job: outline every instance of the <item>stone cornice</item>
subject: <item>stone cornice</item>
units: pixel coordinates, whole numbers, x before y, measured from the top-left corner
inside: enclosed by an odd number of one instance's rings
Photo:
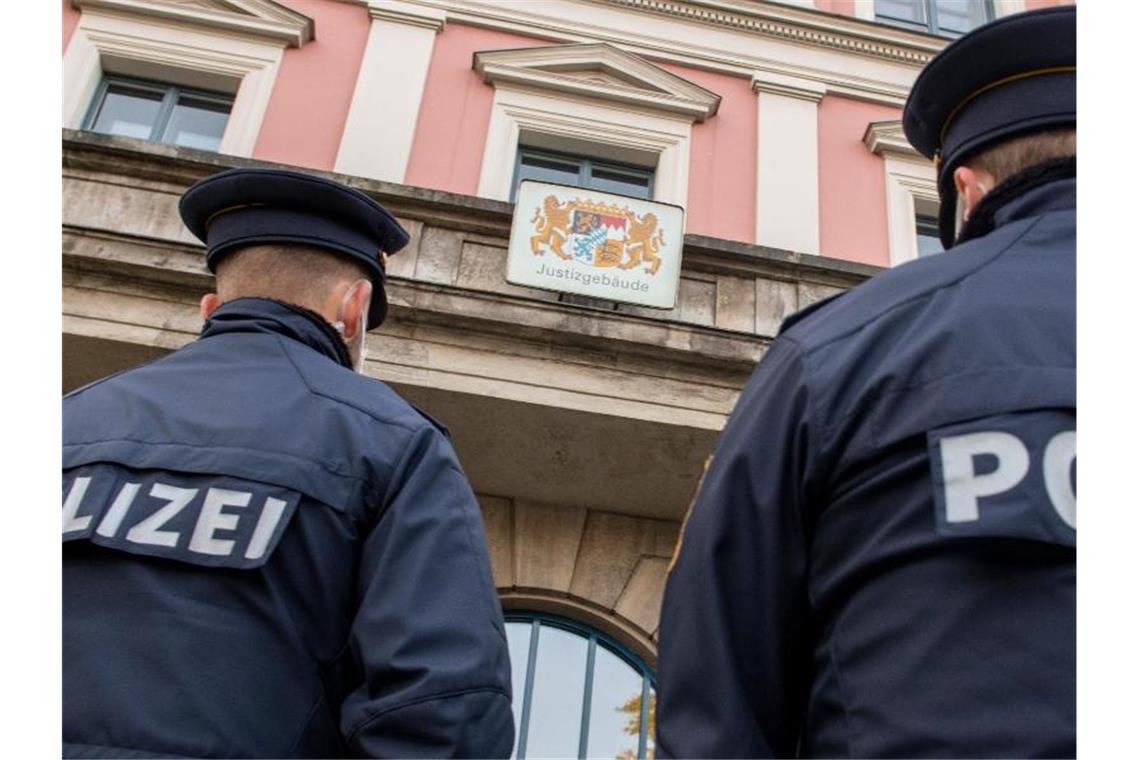
[[[510,50],[476,52],[473,67],[489,83],[511,83],[664,111],[682,114],[700,122],[716,113],[721,97],[641,58],[610,45],[603,44],[560,45]],[[591,70],[609,75],[607,81],[591,81],[588,75]],[[588,76],[574,76],[573,72],[583,72]]]
[[[741,0],[591,0],[600,3],[622,6],[710,25],[725,27],[856,54],[921,66],[946,45],[946,40],[860,19],[771,2],[745,2]]]
[[[63,129],[63,163],[65,168],[121,174],[136,182],[155,182],[183,188],[203,177],[232,167],[261,166],[296,169],[292,166],[83,131]],[[684,250],[684,268],[712,274],[752,275],[757,274],[788,280],[797,279],[839,287],[851,287],[881,271],[879,267],[740,242],[686,234]],[[495,200],[332,173],[309,171],[340,181],[371,195],[400,217],[502,238],[509,237],[513,204]]]
[[[733,4],[742,13],[790,16],[818,26],[841,28],[854,38],[867,38],[872,46],[889,39],[914,55],[861,56],[871,69],[865,72],[854,62],[818,57],[819,51],[849,55],[860,52],[854,42],[846,47],[822,44],[806,26],[802,35],[769,36],[775,42],[796,42],[803,52],[790,57],[755,44],[756,34],[765,34],[764,28],[718,16],[702,17],[667,14],[665,4],[654,10],[638,5],[614,5],[621,0],[545,0],[533,3],[498,3],[487,0],[403,0],[410,4],[442,11],[450,22],[504,31],[565,43],[608,43],[649,58],[747,78],[758,72],[777,74],[820,83],[828,93],[898,107],[902,105],[921,63],[946,44],[946,40],[848,17],[763,2]],[[718,43],[711,44],[684,31],[689,24],[701,31],[737,31],[742,39],[730,49]],[[678,28],[666,34],[647,35],[636,23],[638,14],[677,20]],[[588,6],[596,4],[630,16],[619,23],[592,15]],[[568,5],[581,5],[581,18],[572,18],[565,13]],[[877,73],[886,65],[903,67],[886,78]],[[345,3],[365,6],[370,0],[338,0]]]
[[[368,0],[368,10],[372,19],[429,29],[437,33],[444,28],[446,21],[446,13],[435,9],[414,5],[396,0]]]
[[[877,155],[892,154],[915,158],[924,159],[909,143],[903,130],[901,121],[877,121],[869,124],[863,137],[863,142],[871,152]]]
[[[116,12],[125,15],[154,18],[208,27],[276,40],[298,48],[314,38],[314,23],[312,19],[272,0],[215,0],[199,3],[186,3],[175,0],[71,0],[72,5],[81,10],[96,10]]]

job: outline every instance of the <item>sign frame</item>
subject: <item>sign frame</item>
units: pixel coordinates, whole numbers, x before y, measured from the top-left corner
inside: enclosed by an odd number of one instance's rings
[[[643,307],[665,310],[676,308],[684,243],[684,206],[572,185],[525,179],[519,183],[508,246],[506,281],[512,284],[615,301]]]

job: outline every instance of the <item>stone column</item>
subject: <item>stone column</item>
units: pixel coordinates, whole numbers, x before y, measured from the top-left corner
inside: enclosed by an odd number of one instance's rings
[[[819,254],[819,222],[818,122],[817,107],[825,92],[823,84],[765,72],[753,74],[752,86],[757,95],[758,120],[756,242],[762,245],[804,253]]]
[[[334,169],[338,172],[393,182],[402,183],[409,158],[422,96],[436,35],[442,30],[446,17],[442,11],[395,0],[369,0],[368,5],[372,21],[367,43]]]

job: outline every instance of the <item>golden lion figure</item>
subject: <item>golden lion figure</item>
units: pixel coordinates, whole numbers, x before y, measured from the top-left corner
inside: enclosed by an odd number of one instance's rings
[[[537,256],[543,256],[541,245],[546,244],[557,255],[564,260],[568,260],[572,257],[565,253],[562,247],[567,237],[570,224],[570,210],[564,205],[559,203],[557,198],[552,194],[545,198],[542,210],[536,209],[531,222],[535,224],[535,230],[538,234],[531,237],[530,241],[533,254]]]
[[[662,231],[657,228],[657,220],[655,214],[649,212],[639,219],[633,214],[629,214],[630,226],[625,243],[625,250],[629,257],[627,261],[620,265],[621,269],[628,270],[643,262],[646,264],[646,271],[651,274],[656,274],[661,264],[661,259],[656,255],[664,241]]]

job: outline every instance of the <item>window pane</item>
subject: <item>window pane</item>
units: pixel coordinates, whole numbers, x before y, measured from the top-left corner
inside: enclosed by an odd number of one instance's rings
[[[91,128],[94,132],[146,139],[150,137],[161,110],[163,93],[137,89],[115,84],[109,85]]]
[[[593,167],[588,186],[594,189],[649,199],[649,176],[632,172],[627,172],[606,167]]]
[[[640,729],[643,677],[616,655],[600,645],[596,648],[594,679],[591,703],[590,724],[587,756],[593,758],[637,758]]]
[[[523,153],[519,171],[519,181],[527,179],[571,185],[578,185],[579,166],[576,162],[560,161]]]
[[[576,757],[579,743],[588,641],[582,636],[543,624],[540,629],[526,755],[533,758]]]
[[[909,22],[923,25],[927,23],[924,0],[875,0],[874,8],[876,17]]]
[[[187,96],[181,96],[172,113],[162,141],[186,147],[215,151],[219,148],[231,107],[229,103],[219,103]]]
[[[984,0],[936,0],[938,26],[940,31],[951,32],[961,34],[985,23],[986,17]]]
[[[942,252],[943,250],[938,230],[937,218],[920,215],[916,217],[917,254],[919,257]]]
[[[512,680],[512,709],[514,714],[515,732],[515,744],[512,750],[512,758],[516,757],[521,721],[521,714],[523,706],[526,671],[529,657],[529,648],[532,626],[531,622],[519,622],[509,621],[505,624],[511,664]]]

